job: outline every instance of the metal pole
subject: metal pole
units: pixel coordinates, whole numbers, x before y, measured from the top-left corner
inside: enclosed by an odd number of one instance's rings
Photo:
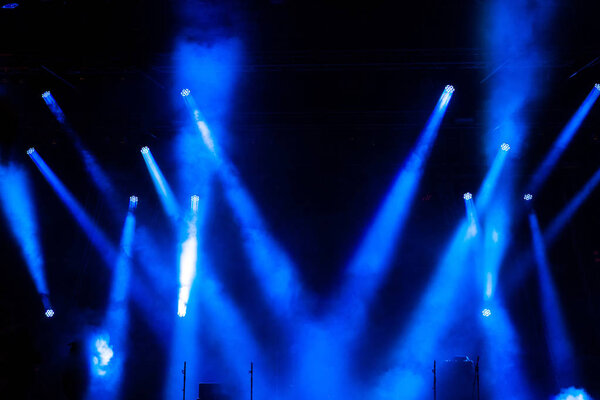
[[[433,375],[433,399],[436,400],[436,362],[434,359],[433,367],[433,371],[432,369]]]
[[[187,370],[186,366],[186,362],[184,360],[184,367],[182,371],[183,375],[183,400],[185,400],[186,381],[186,374]]]
[[[477,356],[476,369],[475,367],[476,372],[476,376],[477,394],[477,399],[479,400],[480,398],[480,394],[479,375],[479,356]]]
[[[249,372],[250,374],[250,400],[253,400],[253,362],[251,362],[251,367]]]

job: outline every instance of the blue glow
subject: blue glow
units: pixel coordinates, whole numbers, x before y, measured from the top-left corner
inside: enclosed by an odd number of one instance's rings
[[[597,84],[596,82],[595,87],[599,92],[600,90],[600,84],[598,83]]]
[[[3,5],[2,8],[5,9],[13,9],[18,7],[20,5],[17,3],[10,3]]]
[[[488,308],[486,308],[482,310],[482,315],[485,317],[490,317],[492,314],[491,310]]]
[[[525,193],[527,194],[524,194],[523,199],[526,201],[531,201],[533,199],[533,195],[529,193]]]
[[[463,199],[466,200],[471,200],[473,196],[472,195],[470,192],[466,192],[463,196]]]
[[[44,269],[44,259],[39,237],[36,212],[34,201],[35,197],[30,190],[28,176],[24,169],[14,163],[6,166],[0,166],[0,200],[2,204],[2,210],[12,233],[18,244],[32,279],[39,294],[43,295],[42,300],[48,295],[49,291],[46,281]]]
[[[550,266],[546,256],[546,252],[544,240],[539,225],[536,214],[532,212],[529,215],[529,220],[536,263],[538,271],[538,275],[540,290],[540,303],[542,307],[545,324],[546,336],[549,349],[551,355],[552,365],[555,377],[561,386],[571,382],[574,377],[572,375],[576,364],[573,355],[570,342],[563,319],[560,303],[552,277],[551,278]]]
[[[560,393],[551,400],[593,400],[592,398],[584,389],[572,387],[562,389]]]
[[[264,292],[274,307],[274,310],[289,316],[296,305],[302,291],[294,265],[287,254],[271,236],[257,207],[254,203],[250,195],[240,181],[235,168],[231,165],[223,164],[219,171],[219,175],[224,183],[226,197],[236,218],[242,233],[244,247],[252,267]]]
[[[67,121],[64,113],[56,101],[51,93],[48,91],[41,94],[44,101],[60,125],[63,130],[69,137],[80,155],[88,173],[92,176],[92,181],[103,195],[108,197],[109,205],[116,214],[119,210],[115,207],[118,198],[116,191],[107,175],[100,166],[93,155],[84,145],[77,134]]]
[[[27,151],[27,155],[28,155],[32,154],[35,150],[33,147],[31,149],[30,147]]]
[[[149,148],[145,146],[142,148],[141,152],[155,187],[164,210],[173,222],[177,221],[179,213],[177,204],[173,193],[165,178],[157,164]]]
[[[47,309],[45,312],[45,316],[48,318],[52,318],[55,314],[54,310],[52,309]]]
[[[137,207],[138,203],[138,199],[139,200],[137,196],[132,195],[129,199],[129,209],[130,211],[134,211]]]
[[[105,236],[103,232],[98,228],[75,198],[59,179],[53,172],[41,157],[36,150],[29,155],[32,160],[51,186],[84,231],[103,259],[108,266],[112,267],[116,256],[115,251],[109,240]]]
[[[466,237],[468,239],[476,236],[478,232],[479,228],[478,215],[477,210],[473,201],[472,200],[472,196],[468,197],[470,198],[465,198],[465,204],[467,216],[467,221],[468,225]]]
[[[110,339],[107,335],[103,337],[98,337],[94,342],[94,355],[92,358],[93,370],[97,375],[102,376],[106,375],[109,364],[114,355],[113,349],[109,342]]]
[[[529,186],[531,192],[537,192],[543,184],[556,164],[558,160],[567,147],[579,127],[600,95],[600,91],[593,88],[592,90],[557,138],[550,151],[541,164],[534,173],[532,180]]]
[[[451,94],[454,93],[455,89],[452,85],[446,85],[445,89],[443,90],[446,92]]]
[[[409,156],[405,161],[394,182],[347,267],[341,293],[335,307],[352,310],[353,324],[359,324],[364,317],[365,307],[385,277],[402,231],[410,211],[410,207],[412,202],[426,163],[452,94],[452,90],[444,90]]]
[[[553,220],[545,231],[544,236],[545,242],[549,244],[553,243],[555,239],[575,213],[600,182],[600,168],[595,173],[584,186],[569,202]]]
[[[187,107],[192,116],[197,129],[201,136],[204,143],[210,152],[216,155],[215,143],[211,132],[208,126],[204,116],[198,108],[194,99],[192,95],[189,92],[184,98]]]
[[[477,208],[481,214],[484,214],[487,210],[488,205],[496,188],[501,173],[502,173],[508,153],[508,152],[502,149],[498,150],[490,168],[477,193],[476,202]]]
[[[501,150],[505,151],[506,152],[510,150],[510,145],[506,143],[503,143],[501,146]]]
[[[186,88],[181,91],[181,95],[182,97],[186,97],[186,96],[190,95],[191,91],[190,90]]]

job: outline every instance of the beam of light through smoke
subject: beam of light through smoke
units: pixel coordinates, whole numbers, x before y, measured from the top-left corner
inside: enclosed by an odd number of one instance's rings
[[[346,313],[350,319],[348,329],[353,332],[362,322],[366,316],[368,304],[385,277],[403,228],[408,217],[413,199],[432,147],[450,100],[454,91],[454,87],[446,86],[415,145],[397,176],[381,207],[377,212],[362,241],[353,256],[347,268],[340,292],[334,304],[333,314]]]
[[[167,215],[168,215],[174,223],[179,219],[179,213],[177,203],[174,195],[169,185],[154,158],[149,148],[147,147],[142,147],[141,152],[143,157],[162,205]]]
[[[48,91],[41,95],[44,101],[54,116],[73,143],[76,149],[82,158],[87,171],[90,175],[93,182],[101,193],[108,197],[108,205],[113,208],[113,212],[118,213],[118,209],[116,206],[118,197],[115,189],[105,171],[100,166],[93,154],[86,148],[75,131],[66,119],[64,113],[56,101],[51,93]]]
[[[531,211],[529,218],[534,254],[537,266],[539,287],[541,297],[540,302],[542,308],[544,320],[545,334],[551,357],[552,367],[556,381],[561,386],[574,382],[573,381],[576,366],[572,350],[571,342],[563,319],[563,315],[558,296],[550,270],[550,265],[547,258],[545,245],[536,214]]]
[[[112,268],[117,255],[114,247],[109,240],[87,214],[83,208],[75,198],[54,173],[42,158],[36,150],[30,149],[28,154],[36,166],[66,206],[77,222],[87,235],[90,240],[95,247],[107,266]]]
[[[568,145],[592,107],[600,95],[600,90],[594,87],[564,128],[554,143],[550,151],[541,164],[534,173],[531,182],[528,186],[528,190],[532,193],[536,193],[540,188],[547,178],[556,164],[558,160]]]
[[[17,241],[26,264],[37,291],[41,295],[44,302],[45,310],[51,309],[48,297],[49,293],[44,270],[44,259],[38,234],[37,217],[35,212],[34,197],[30,189],[27,175],[24,169],[15,164],[10,164],[6,166],[0,166],[0,200],[2,204],[2,209],[12,233]]]

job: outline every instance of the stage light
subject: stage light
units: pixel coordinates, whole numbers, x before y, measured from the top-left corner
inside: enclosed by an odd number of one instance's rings
[[[27,150],[27,155],[30,155],[36,150],[32,147]]]
[[[500,146],[503,151],[507,151],[510,150],[510,145],[506,143],[504,143]]]
[[[13,9],[19,6],[19,4],[17,3],[10,3],[3,5],[2,8],[5,9]]]
[[[46,91],[42,93],[41,97],[45,99],[49,97],[51,95],[50,91]]]
[[[596,83],[595,86],[596,89],[600,91],[600,83]]]
[[[490,317],[491,315],[491,310],[487,308],[483,310],[482,311],[482,315],[485,317]]]
[[[191,207],[194,212],[197,212],[198,210],[199,200],[199,196],[195,195],[194,195],[192,196],[191,197]]]
[[[186,97],[190,95],[190,93],[191,93],[189,89],[186,88],[181,91],[181,95],[182,97]]]
[[[445,90],[445,92],[449,93],[453,93],[455,90],[455,88],[451,85],[446,85]]]
[[[148,154],[149,152],[149,147],[147,146],[143,146],[145,147],[142,147],[140,151],[141,151],[142,154]]]
[[[53,309],[47,309],[45,312],[45,316],[48,318],[52,318],[54,315],[55,314]]]
[[[129,210],[133,211],[134,210],[137,208],[138,201],[138,197],[133,195],[129,197]]]
[[[470,192],[465,192],[463,196],[464,200],[471,200],[473,196],[472,195]]]
[[[533,199],[533,195],[529,193],[526,193],[523,197],[524,200],[527,201],[531,201]]]

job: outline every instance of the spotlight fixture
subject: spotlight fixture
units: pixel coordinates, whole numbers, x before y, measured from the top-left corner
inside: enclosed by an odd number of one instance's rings
[[[51,308],[50,308],[45,311],[45,316],[48,318],[52,318],[54,315],[55,314],[53,309]]]
[[[189,89],[185,88],[181,91],[181,96],[184,97],[185,97],[189,96],[191,92],[190,91]]]
[[[482,310],[482,315],[485,317],[490,317],[491,315],[491,310],[487,308]]]
[[[465,192],[463,196],[464,200],[471,200],[473,196],[472,195],[470,192]]]
[[[510,145],[506,143],[502,143],[502,145],[500,146],[503,151],[507,151],[510,150]]]
[[[148,154],[149,152],[149,147],[145,146],[141,148],[141,153],[144,154]]]
[[[455,90],[455,88],[451,85],[446,85],[445,88],[445,92],[449,93],[453,93]]]
[[[192,195],[191,198],[191,207],[194,212],[198,211],[199,200],[199,196],[197,195]]]
[[[533,199],[533,195],[529,193],[525,193],[527,194],[524,194],[523,199],[526,201],[531,201]]]
[[[28,155],[30,155],[36,150],[32,147],[28,149],[27,152]]]
[[[20,5],[17,3],[10,3],[3,5],[2,8],[5,9],[13,9],[18,7]]]
[[[131,195],[129,199],[129,209],[133,211],[134,210],[137,208],[138,201],[138,197],[134,195]]]
[[[45,99],[49,97],[50,97],[51,94],[50,91],[46,91],[42,93],[41,97]]]
[[[600,91],[600,83],[596,83],[595,86],[596,89]]]

